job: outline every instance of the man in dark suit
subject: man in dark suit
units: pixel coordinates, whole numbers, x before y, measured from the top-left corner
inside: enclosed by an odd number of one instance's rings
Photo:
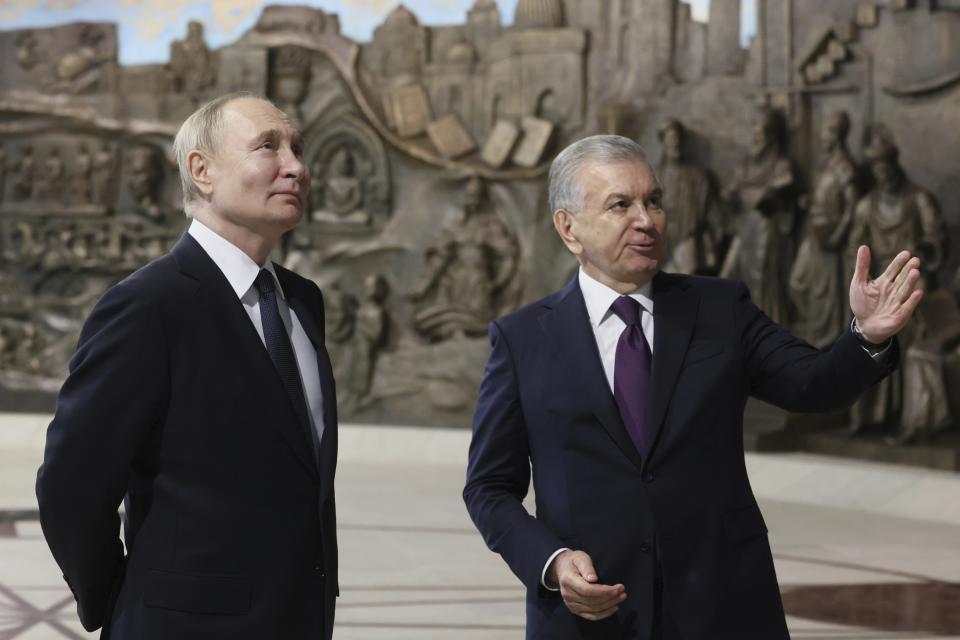
[[[764,317],[741,282],[659,273],[667,213],[661,209],[661,188],[640,146],[619,136],[596,136],[573,143],[556,158],[549,174],[554,227],[580,264],[579,274],[561,290],[491,324],[492,351],[479,392],[464,497],[469,512],[489,547],[501,555],[527,588],[527,639],[773,640],[788,637],[765,525],[750,487],[743,457],[743,409],[749,394],[792,411],[827,411],[849,402],[893,368],[898,358],[892,336],[905,324],[920,298],[918,260],[902,252],[879,279],[869,281],[869,249],[861,247],[849,298],[856,321],[827,352],[818,351]],[[532,473],[536,497],[535,517],[522,507]]]
[[[268,260],[281,235],[300,222],[309,185],[300,135],[287,116],[265,99],[235,93],[209,102],[186,120],[174,141],[190,228],[172,251],[109,289],[86,322],[50,427],[37,487],[42,529],[77,601],[82,626],[112,639],[331,639],[337,586],[337,550],[333,485],[337,443],[335,389],[323,334],[323,301],[316,285]],[[124,546],[119,539],[118,504],[125,504]]]

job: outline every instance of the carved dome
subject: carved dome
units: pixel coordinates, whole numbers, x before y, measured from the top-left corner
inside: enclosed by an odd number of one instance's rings
[[[402,4],[399,4],[387,17],[384,24],[389,27],[406,26],[419,26],[419,22],[415,14]]]
[[[466,64],[472,64],[476,58],[476,54],[473,48],[470,44],[460,41],[449,48],[446,54],[446,60],[451,63]]]
[[[490,9],[497,8],[496,0],[476,0],[473,6],[473,10],[486,10]]]
[[[519,0],[516,9],[514,20],[514,26],[524,28],[555,28],[562,27],[564,23],[562,4],[561,0]]]

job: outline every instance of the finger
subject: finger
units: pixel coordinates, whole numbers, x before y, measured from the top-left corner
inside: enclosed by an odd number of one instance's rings
[[[562,585],[575,596],[577,600],[585,602],[601,600],[614,597],[625,591],[623,585],[601,585],[588,583],[581,578],[573,577]]]
[[[916,269],[912,269],[908,273],[904,281],[897,290],[898,294],[898,301],[901,303],[905,302],[912,294],[916,289],[921,276],[920,272]]]
[[[586,619],[592,621],[598,621],[609,617],[618,611],[619,607],[617,605],[598,612],[584,612],[577,614]]]
[[[903,304],[899,310],[899,315],[902,319],[903,325],[912,316],[924,294],[923,290],[918,289],[913,291]]]
[[[586,610],[595,612],[616,606],[625,599],[626,594],[622,592],[611,594],[605,597],[589,598],[584,598],[572,593],[568,594],[564,597],[564,601],[570,604],[574,604]]]
[[[573,555],[572,559],[572,563],[584,580],[588,582],[596,582],[598,578],[591,559],[588,554],[582,553]]]
[[[918,258],[914,257],[910,259],[896,275],[895,285],[900,288],[906,281],[913,270],[918,270],[920,262]]]
[[[861,245],[858,249],[856,260],[855,272],[853,278],[854,282],[859,283],[867,283],[869,276],[871,259],[869,246]]]
[[[881,277],[891,280],[895,280],[896,276],[900,273],[906,263],[910,260],[911,256],[909,251],[904,250],[897,254],[897,256],[893,259],[884,272]]]

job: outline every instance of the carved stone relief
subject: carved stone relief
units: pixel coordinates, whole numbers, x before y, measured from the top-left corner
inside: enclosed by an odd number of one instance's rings
[[[670,214],[670,222],[667,228],[669,258],[665,267],[666,271],[690,274],[714,274],[718,269],[718,255],[721,230],[717,226],[715,210],[717,197],[713,180],[707,169],[692,161],[686,154],[684,148],[685,126],[678,120],[669,118],[660,129],[659,136],[663,149],[663,156],[656,170],[664,192],[663,208]]]
[[[197,21],[189,21],[186,39],[176,40],[171,44],[169,70],[175,92],[184,93],[194,98],[204,95],[216,85],[218,73],[218,56],[209,49],[205,41],[203,24]]]
[[[198,22],[172,45],[168,64],[117,66],[115,26],[89,23],[0,33],[0,261],[0,386],[55,390],[89,305],[111,284],[169,248],[185,226],[169,144],[180,122],[199,103],[219,93],[246,90],[269,95],[301,126],[312,185],[304,221],[287,239],[275,258],[321,285],[343,418],[397,423],[466,425],[488,348],[486,322],[557,288],[576,268],[550,226],[544,174],[555,151],[582,135],[619,132],[665,152],[657,171],[664,190],[671,250],[668,270],[735,275],[746,279],[761,308],[818,346],[826,346],[847,323],[843,300],[855,243],[870,243],[879,265],[895,243],[906,243],[923,256],[932,301],[942,272],[956,268],[945,247],[960,241],[954,159],[941,141],[960,126],[955,48],[959,26],[953,0],[905,5],[804,0],[785,16],[780,0],[767,2],[771,18],[749,52],[740,48],[735,25],[739,1],[716,2],[722,25],[697,24],[683,5],[664,1],[648,12],[645,0],[566,0],[560,19],[504,26],[494,2],[477,2],[459,25],[429,26],[401,6],[387,16],[370,43],[358,44],[340,34],[337,16],[304,6],[267,7],[253,29],[225,47],[210,49]],[[930,307],[905,339],[902,380],[885,391],[883,424],[908,442],[944,427],[942,398],[960,397],[960,356],[949,336],[956,319]],[[901,145],[895,155],[872,139],[860,152],[861,132],[886,119]],[[877,405],[866,401],[852,419],[873,436]],[[831,112],[848,111],[849,151]],[[906,62],[895,50],[910,45],[919,53]],[[765,110],[749,122],[758,102],[779,111]],[[724,60],[708,60],[707,50],[724,52]],[[907,179],[900,162],[928,192]],[[856,166],[864,154],[871,171]],[[720,198],[713,183],[727,185]]]
[[[18,75],[22,82],[44,93],[76,95],[87,95],[109,89],[111,82],[108,66],[116,61],[116,30],[111,26],[95,23],[85,23],[61,26],[45,30],[29,30],[17,32],[14,37],[15,57]]]
[[[732,182],[726,187],[725,198],[736,213],[737,230],[733,245],[727,254],[721,275],[742,278],[750,288],[754,301],[773,321],[786,325],[790,323],[791,317],[789,300],[784,287],[794,255],[793,235],[796,227],[796,171],[786,152],[786,124],[782,113],[765,108],[758,111],[754,120],[751,152],[736,168]]]
[[[0,383],[6,389],[44,389],[52,392],[59,386],[76,343],[81,323],[106,288],[147,262],[164,254],[179,234],[184,223],[173,223],[166,217],[172,212],[175,195],[162,191],[163,174],[173,172],[156,147],[142,142],[120,142],[125,158],[123,171],[116,170],[113,142],[76,131],[68,130],[23,138],[0,146],[0,156],[9,179],[9,197],[0,201],[0,360],[3,364]],[[119,198],[122,212],[117,214],[119,195],[114,186],[122,181],[125,193]]]
[[[382,142],[370,128],[355,116],[344,115],[317,123],[308,130],[306,160],[312,176],[309,219],[311,226],[321,227],[328,231],[347,233],[370,233],[385,222],[390,210],[391,185],[389,168]]]
[[[301,47],[285,46],[274,49],[270,53],[270,73],[269,96],[298,123],[302,120],[302,114],[299,108],[306,97],[311,77],[311,53]]]
[[[416,302],[423,302],[414,318],[416,331],[431,341],[440,341],[455,337],[474,337],[486,335],[488,323],[499,315],[504,289],[516,275],[519,258],[519,246],[515,236],[488,206],[483,182],[475,176],[467,180],[464,192],[463,218],[445,228],[438,239],[427,248],[425,255],[425,270],[409,296]]]

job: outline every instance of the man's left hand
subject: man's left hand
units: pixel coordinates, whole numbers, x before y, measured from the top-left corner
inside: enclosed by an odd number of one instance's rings
[[[920,279],[920,259],[912,256],[909,251],[901,251],[877,279],[869,278],[871,258],[869,247],[862,245],[858,249],[855,272],[849,290],[850,304],[856,324],[865,340],[874,344],[882,344],[902,329],[910,319],[923,295],[923,291],[916,288]]]

